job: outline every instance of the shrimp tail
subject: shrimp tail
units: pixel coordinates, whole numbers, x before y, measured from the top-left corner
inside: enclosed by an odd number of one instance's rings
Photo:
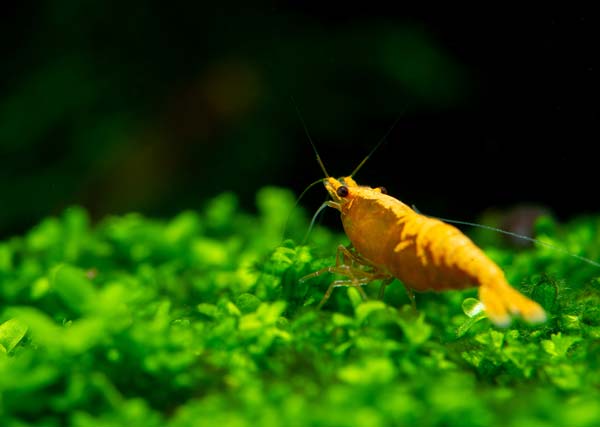
[[[504,281],[497,281],[490,284],[484,284],[479,287],[479,298],[489,319],[496,325],[500,327],[507,327],[510,323],[513,316],[517,316],[532,324],[543,323],[547,317],[546,313],[542,307],[537,303],[521,294]]]

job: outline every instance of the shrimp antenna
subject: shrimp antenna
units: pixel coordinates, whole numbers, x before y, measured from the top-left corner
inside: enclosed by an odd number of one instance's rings
[[[354,177],[354,176],[362,167],[366,162],[377,150],[387,139],[387,138],[403,116],[406,111],[406,108],[401,111],[401,112],[385,134],[368,154],[358,165],[350,175],[350,177]]]
[[[294,98],[290,97],[300,121],[302,123],[304,130],[313,149],[315,153],[317,162],[320,166],[326,177],[331,177],[327,172],[323,162],[322,161],[314,143],[310,135],[306,124]]]
[[[306,242],[314,226],[316,220],[319,215],[324,209],[328,207],[327,201],[321,205],[315,213],[312,218],[308,229],[306,233],[302,242],[303,246]]]
[[[304,189],[296,200],[286,219],[283,229],[283,233],[282,234],[284,238],[286,233],[289,221],[293,211],[298,206],[300,201],[307,192],[314,186],[323,182],[323,178],[318,180],[310,184]],[[314,218],[312,223],[311,221],[311,225],[304,239],[305,241],[311,228],[314,221]]]
[[[489,230],[528,241],[545,247],[554,250],[561,252],[567,255],[594,266],[596,267],[600,267],[600,263],[577,254],[573,253],[562,247],[545,242],[531,237],[483,224],[474,223],[465,221],[442,218],[436,217],[432,217],[449,223],[461,225],[465,225],[479,228]]]

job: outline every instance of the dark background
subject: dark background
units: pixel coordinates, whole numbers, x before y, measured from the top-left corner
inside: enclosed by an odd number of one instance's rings
[[[353,7],[278,1],[261,7],[189,5],[136,1],[122,2],[60,0],[5,6],[0,23],[2,65],[0,75],[0,237],[24,231],[44,217],[72,204],[83,204],[97,219],[109,214],[133,211],[165,217],[186,208],[199,208],[207,198],[229,189],[239,195],[243,207],[252,211],[256,190],[265,185],[287,186],[297,193],[322,175],[291,99],[295,100],[328,170],[334,175],[349,174],[399,117],[398,125],[355,178],[361,183],[385,186],[391,194],[431,215],[471,220],[486,209],[530,202],[546,205],[562,219],[599,210],[597,188],[598,160],[594,151],[598,138],[596,14],[581,10],[464,9],[407,9],[406,4]],[[302,205],[312,212],[325,198],[324,189],[313,189]]]

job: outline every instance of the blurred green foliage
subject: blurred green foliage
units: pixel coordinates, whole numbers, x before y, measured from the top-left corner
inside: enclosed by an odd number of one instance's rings
[[[542,303],[550,315],[547,323],[534,328],[518,323],[500,331],[483,318],[472,321],[460,308],[464,300],[467,313],[474,291],[419,294],[415,313],[398,282],[389,287],[384,301],[362,301],[355,289],[338,288],[322,311],[315,308],[332,277],[325,275],[300,284],[298,278],[334,261],[335,247],[346,239],[317,226],[310,236],[311,247],[281,240],[283,234],[298,241],[306,232],[307,220],[288,191],[267,187],[256,195],[258,215],[249,215],[238,209],[236,196],[227,192],[211,200],[201,211],[185,211],[169,220],[155,220],[136,214],[111,217],[92,227],[85,209],[70,207],[60,216],[46,218],[24,235],[0,242],[0,425],[5,426],[238,426],[322,425],[341,426],[429,425],[434,426],[545,425],[594,426],[600,424],[600,276],[597,268],[545,247],[517,251],[497,245],[485,246],[488,253],[505,269],[512,283]],[[547,219],[538,222],[540,238],[596,259],[600,248],[599,217],[587,217],[562,225]],[[371,297],[378,291],[376,284],[365,289]]]

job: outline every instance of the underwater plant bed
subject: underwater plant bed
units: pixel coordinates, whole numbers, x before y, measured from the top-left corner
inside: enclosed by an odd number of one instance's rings
[[[226,193],[210,201],[201,212],[186,211],[169,220],[150,219],[136,214],[110,217],[92,226],[84,208],[68,208],[62,215],[45,219],[24,235],[0,242],[0,426],[170,426],[382,426],[405,425],[434,426],[600,426],[600,268],[546,246],[518,249],[501,244],[501,239],[491,238],[481,247],[505,270],[508,280],[523,293],[541,303],[549,315],[545,324],[531,326],[517,321],[504,330],[493,326],[487,318],[466,316],[477,290],[417,294],[416,312],[399,282],[391,283],[383,301],[377,299],[377,283],[365,287],[370,300],[363,301],[355,289],[338,287],[322,310],[316,308],[332,278],[326,274],[300,283],[299,278],[334,262],[336,246],[348,238],[318,226],[311,232],[308,245],[298,245],[308,227],[303,211],[294,208],[294,195],[284,189],[266,188],[257,193],[257,215],[240,212],[235,195]],[[536,223],[538,239],[594,260],[600,259],[600,216],[586,216],[561,224],[544,217]],[[293,238],[282,242],[282,231]]]

